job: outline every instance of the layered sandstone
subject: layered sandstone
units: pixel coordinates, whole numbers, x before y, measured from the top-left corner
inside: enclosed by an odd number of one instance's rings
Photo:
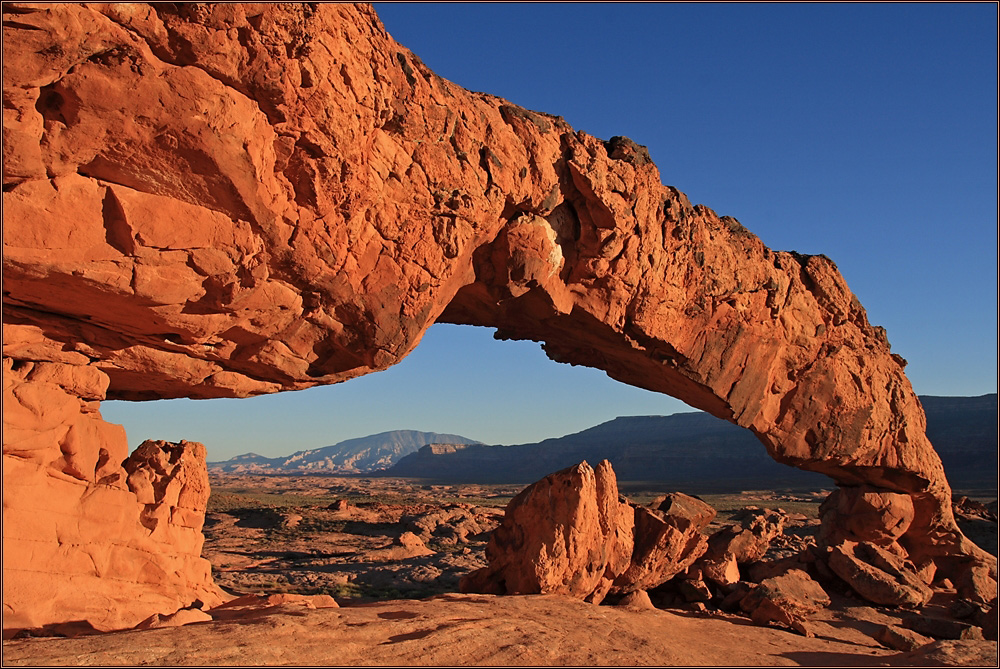
[[[599,603],[629,566],[633,550],[633,508],[619,497],[616,478],[609,462],[605,460],[595,468],[584,462],[548,476],[523,490],[508,504],[501,525],[493,531],[486,548],[487,566],[462,578],[462,591],[493,594],[560,594]]]
[[[203,538],[201,531],[209,491],[204,446],[194,443],[145,442],[130,458],[123,428],[103,422],[96,406],[108,379],[96,368],[48,362],[5,363],[3,397],[3,574],[4,628],[37,628],[55,623],[80,622],[102,631],[133,626],[151,614],[168,614],[193,604],[209,606],[221,603],[225,596],[213,583],[209,561],[200,557]]]
[[[827,474],[843,485],[910,497],[914,516],[896,542],[915,562],[930,562],[957,579],[982,565],[995,574],[995,562],[965,539],[956,527],[943,469],[926,436],[922,409],[882,328],[873,326],[830,259],[770,250],[740,225],[664,185],[644,149],[624,137],[603,141],[572,129],[561,119],[443,81],[387,35],[370,7],[362,5],[136,4],[4,4],[4,10],[4,374],[22,387],[17,398],[46,395],[52,383],[24,375],[25,366],[59,365],[62,382],[37,436],[4,437],[6,484],[42,498],[125,491],[109,478],[123,458],[121,432],[99,420],[99,399],[241,397],[342,381],[390,366],[408,354],[434,321],[494,326],[498,337],[539,340],[553,360],[598,367],[622,382],[669,394],[753,431],[778,461]],[[113,520],[101,513],[101,522],[83,525],[82,546]],[[87,450],[58,440],[71,430],[93,441]],[[88,482],[72,494],[52,491],[80,474]],[[69,503],[65,512],[83,519],[82,501]],[[11,510],[12,528],[28,525]]]
[[[630,595],[660,586],[687,569],[707,550],[707,538],[702,532],[717,512],[702,500],[680,493],[671,493],[642,508],[619,496],[616,477],[607,459],[594,468],[585,462],[552,474],[524,489],[509,503],[499,526],[492,532],[485,551],[489,565],[464,576],[460,584],[462,591],[504,595],[527,594],[561,594],[599,604],[608,593]]]

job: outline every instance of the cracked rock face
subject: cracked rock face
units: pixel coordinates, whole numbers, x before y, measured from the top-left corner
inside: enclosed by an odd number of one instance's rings
[[[83,398],[101,391],[108,381],[97,369],[49,362],[11,364],[9,358],[4,362],[3,405],[4,436],[3,457],[3,629],[40,628],[55,624],[80,621],[98,630],[127,629],[152,614],[168,614],[197,602],[210,606],[222,603],[225,594],[212,581],[210,562],[200,557],[203,542],[202,527],[209,492],[204,447],[196,443],[146,442],[130,457],[123,428],[102,421],[96,403]]]
[[[620,500],[615,475],[609,462],[605,459],[595,469],[585,462],[552,474],[524,489],[507,505],[501,525],[492,532],[486,552],[489,565],[463,577],[460,584],[462,591],[492,594],[559,594],[599,603],[611,589],[616,578],[628,567],[633,545],[633,510],[627,502]]]
[[[991,560],[957,530],[941,462],[926,439],[924,413],[882,328],[874,327],[829,258],[771,251],[739,224],[663,185],[644,148],[621,136],[606,142],[570,128],[561,118],[525,110],[494,96],[467,91],[435,75],[387,34],[370,7],[361,5],[137,4],[38,5],[4,4],[4,352],[11,365],[57,363],[74,368],[61,388],[87,405],[59,425],[100,425],[94,402],[110,399],[241,397],[339,382],[393,365],[413,349],[434,321],[496,327],[500,338],[539,340],[553,360],[597,367],[623,382],[667,394],[752,430],[778,461],[827,474],[841,484],[910,496],[914,517],[898,541],[915,561],[937,560],[946,571]],[[52,471],[64,472],[79,460],[45,430],[32,447]],[[93,427],[86,437],[99,452],[104,427]]]

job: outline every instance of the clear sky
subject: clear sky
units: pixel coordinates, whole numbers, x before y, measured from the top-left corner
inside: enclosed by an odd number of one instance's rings
[[[375,4],[389,32],[440,75],[465,87],[501,96],[530,109],[561,115],[576,128],[605,139],[621,134],[647,146],[665,181],[721,215],[734,216],[773,249],[826,254],[835,261],[874,324],[886,326],[893,349],[908,360],[907,374],[918,394],[975,395],[997,391],[997,7],[996,3],[686,4]],[[125,424],[133,447],[146,438],[202,440],[212,461],[249,451],[275,456],[392,429],[450,432],[492,443],[523,443],[577,431],[620,415],[667,414],[688,409],[677,400],[613,382],[600,371],[551,363],[533,342],[494,342],[489,329],[436,325],[412,355],[391,369],[339,385],[244,400],[107,402],[101,408],[106,419]]]

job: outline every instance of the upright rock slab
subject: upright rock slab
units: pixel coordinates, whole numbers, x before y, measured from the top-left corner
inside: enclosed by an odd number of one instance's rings
[[[680,493],[672,493],[652,503],[649,508],[634,506],[634,543],[628,568],[615,579],[614,590],[621,592],[630,592],[641,589],[647,590],[661,585],[686,569],[706,551],[708,541],[701,531],[715,517],[716,512],[711,506],[696,498]]]
[[[494,594],[563,594],[599,604],[609,592],[627,594],[657,587],[689,567],[706,550],[706,538],[700,531],[715,517],[715,509],[700,500],[677,492],[654,501],[648,508],[637,506],[619,497],[615,475],[607,459],[594,470],[584,462],[548,476],[526,488],[509,503],[500,526],[493,531],[485,552],[490,565],[462,577],[461,591]]]
[[[873,325],[829,258],[771,251],[739,224],[663,185],[644,148],[625,138],[599,139],[571,129],[560,117],[526,110],[494,96],[467,91],[437,76],[387,34],[370,6],[349,4],[6,4],[4,27],[4,357],[10,370],[31,363],[58,363],[86,369],[69,377],[106,379],[107,399],[240,397],[333,383],[387,368],[409,353],[434,321],[491,326],[500,338],[540,340],[553,360],[598,367],[622,382],[665,393],[753,431],[776,460],[829,475],[844,487],[866,485],[911,498],[914,518],[897,543],[917,562],[935,561],[943,576],[983,566],[995,574],[995,560],[963,538],[954,520],[944,471],[925,434],[924,413],[882,328]],[[83,412],[68,412],[45,429],[106,431],[90,403]],[[47,451],[44,477],[84,465],[70,444]],[[27,453],[30,444],[4,434],[4,454]],[[70,397],[86,398],[89,391],[67,380]]]
[[[594,469],[584,462],[548,476],[525,489],[508,504],[502,523],[492,534],[486,550],[489,566],[463,577],[461,584],[462,592],[482,592],[496,594],[562,594],[599,603],[608,592],[614,579],[625,570],[632,552],[632,510],[628,503],[619,500],[616,480],[609,462],[605,460]]]

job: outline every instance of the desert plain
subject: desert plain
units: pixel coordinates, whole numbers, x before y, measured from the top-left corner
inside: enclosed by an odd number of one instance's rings
[[[916,650],[901,650],[884,641],[885,628],[901,629],[912,611],[872,605],[842,585],[829,589],[832,603],[808,616],[812,638],[779,625],[757,626],[737,607],[720,608],[721,600],[688,603],[670,586],[652,590],[645,605],[612,598],[599,605],[560,595],[501,596],[459,592],[460,577],[487,564],[484,550],[509,501],[524,488],[524,484],[468,484],[365,476],[229,474],[214,472],[205,525],[203,554],[212,564],[214,580],[241,604],[202,622],[166,621],[163,627],[106,633],[65,625],[3,641],[4,663],[11,666],[173,665],[538,666],[996,666],[996,642],[980,638],[948,639],[963,633],[943,625],[940,638],[913,635],[923,643]],[[700,496],[719,512],[704,530],[706,536],[738,523],[748,510],[774,510],[786,516],[783,533],[773,539],[762,561],[780,560],[815,544],[819,508],[829,489],[716,493]],[[972,500],[977,512],[959,514],[962,531],[995,555],[997,542],[996,503],[978,491]],[[954,621],[956,590],[944,588],[920,611],[922,616]],[[647,504],[665,492],[652,483],[619,483],[629,500]],[[308,596],[328,595],[336,605]]]

